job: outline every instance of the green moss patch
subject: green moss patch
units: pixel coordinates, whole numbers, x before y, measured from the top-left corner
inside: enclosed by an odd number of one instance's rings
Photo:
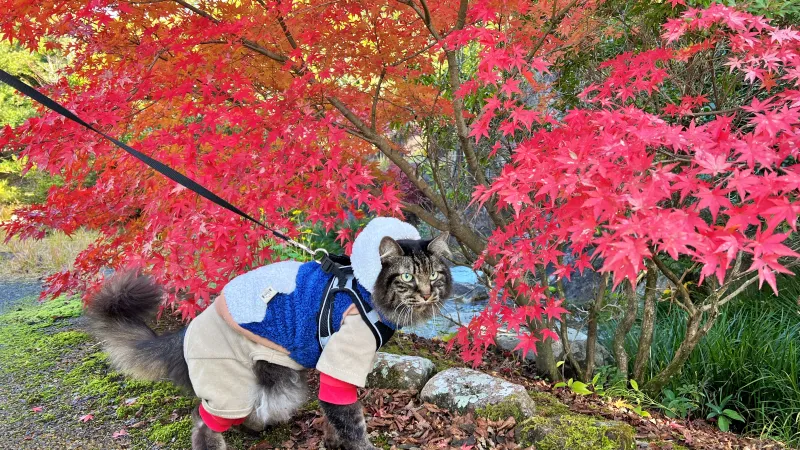
[[[162,445],[167,444],[174,444],[179,448],[186,448],[185,445],[191,446],[191,435],[193,424],[190,416],[186,416],[179,420],[174,422],[164,424],[157,422],[152,424],[148,433],[148,438],[154,442]]]
[[[116,448],[118,444],[126,443],[133,448],[152,448],[155,442],[165,449],[190,448],[191,423],[190,412],[196,401],[168,382],[144,382],[131,379],[111,369],[107,355],[99,350],[90,335],[76,328],[76,319],[82,312],[81,300],[72,298],[40,303],[30,300],[16,310],[0,315],[0,384],[8,388],[7,407],[0,415],[0,447],[17,448],[30,432],[47,436],[48,441],[36,443],[43,448],[67,448],[76,443],[94,442],[100,448]],[[123,428],[129,436],[115,440],[111,434]],[[89,414],[94,418],[82,423],[78,418]]]
[[[537,391],[528,391],[529,395],[536,405],[536,415],[543,417],[552,417],[564,415],[569,413],[569,407],[561,402],[553,395],[545,392]]]
[[[478,416],[486,418],[493,421],[499,421],[507,419],[509,417],[514,417],[518,424],[524,420],[525,420],[525,415],[521,409],[519,401],[514,399],[513,396],[500,403],[493,405],[488,405],[482,408],[478,408],[475,412]]]
[[[402,355],[418,356],[426,358],[432,361],[435,366],[435,372],[440,372],[453,367],[464,367],[454,358],[447,358],[446,355],[434,352],[427,348],[419,346],[415,346],[411,340],[401,335],[397,335],[379,350],[380,351],[393,354]]]
[[[601,421],[592,417],[575,414],[567,414],[555,417],[547,417],[535,416],[523,422],[518,428],[520,442],[525,445],[535,445],[536,450],[626,450],[633,449],[635,444],[635,431],[631,426],[620,422]]]

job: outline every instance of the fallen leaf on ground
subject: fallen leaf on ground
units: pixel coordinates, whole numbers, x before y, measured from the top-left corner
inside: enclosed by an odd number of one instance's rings
[[[124,428],[120,430],[113,433],[112,436],[115,439],[117,439],[124,436],[128,436],[128,432]]]

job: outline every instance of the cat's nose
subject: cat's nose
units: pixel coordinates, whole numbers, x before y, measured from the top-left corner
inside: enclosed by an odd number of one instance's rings
[[[429,300],[431,298],[432,294],[433,293],[429,293],[425,294],[426,293],[420,293],[421,297],[425,300]]]

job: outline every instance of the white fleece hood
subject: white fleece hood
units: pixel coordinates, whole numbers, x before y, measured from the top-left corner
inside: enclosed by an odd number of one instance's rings
[[[388,236],[396,240],[408,239],[413,240],[420,240],[419,231],[412,225],[395,218],[387,217],[376,217],[368,223],[354,241],[351,256],[351,263],[356,280],[370,293],[374,293],[374,286],[381,269],[381,263],[379,251],[380,242],[384,237]]]

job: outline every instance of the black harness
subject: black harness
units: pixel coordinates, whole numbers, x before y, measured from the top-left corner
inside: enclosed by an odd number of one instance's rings
[[[342,292],[348,294],[356,307],[361,317],[371,330],[376,342],[376,349],[380,349],[383,345],[387,343],[394,333],[394,330],[381,321],[379,315],[362,297],[355,286],[355,280],[349,258],[345,256],[329,255],[322,259],[320,263],[323,271],[333,275],[323,292],[320,309],[317,317],[318,327],[318,341],[321,349],[327,344],[334,332],[333,321],[333,307],[336,294]]]

